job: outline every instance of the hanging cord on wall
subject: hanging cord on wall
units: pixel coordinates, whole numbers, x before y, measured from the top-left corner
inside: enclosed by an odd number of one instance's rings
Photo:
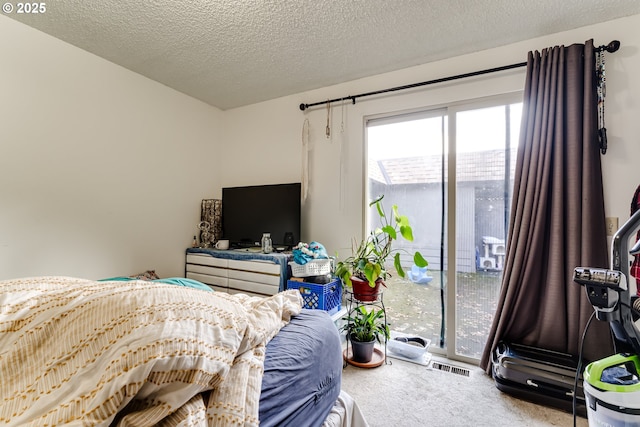
[[[580,342],[580,346],[576,371],[573,390],[572,401],[573,427],[576,427],[577,407],[577,394],[579,382],[580,377],[582,373],[583,354],[584,348],[584,344],[587,332],[592,321],[595,316],[596,312],[595,309],[590,316],[583,331],[583,334]]]
[[[342,105],[341,118],[341,135],[340,142],[339,183],[340,193],[339,206],[340,212],[343,212],[343,209],[346,203],[346,168],[345,160],[347,157],[346,149],[347,145],[347,141],[345,133],[345,116],[346,114],[343,101]]]
[[[327,116],[325,134],[326,132],[326,138],[329,139],[330,139],[331,135],[330,120],[331,114],[331,104],[328,100],[326,105],[327,111]]]
[[[607,139],[605,123],[605,113],[604,102],[606,94],[606,86],[605,65],[604,50],[596,50],[596,69],[598,109],[598,134],[600,150],[603,155],[606,154],[607,148]]]
[[[306,200],[308,193],[308,181],[309,169],[308,165],[309,157],[309,120],[305,118],[302,129],[302,170],[301,195],[302,201]]]
[[[344,133],[345,113],[345,101],[343,100],[341,107],[341,133]]]

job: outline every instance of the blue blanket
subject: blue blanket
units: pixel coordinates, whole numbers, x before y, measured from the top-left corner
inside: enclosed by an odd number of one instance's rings
[[[320,310],[309,310],[303,309],[301,313],[293,318],[267,345],[259,411],[261,427],[280,426],[303,426],[308,427],[321,426],[337,399],[341,388],[341,377],[343,366],[341,340],[337,329],[327,312]]]
[[[170,284],[179,286],[183,286],[208,291],[213,291],[213,289],[205,284],[201,282],[187,278],[183,278],[176,277],[172,278],[156,279],[150,281],[156,283]],[[98,280],[99,281],[127,281],[138,280],[130,277],[123,276],[119,276],[121,277],[116,277]]]

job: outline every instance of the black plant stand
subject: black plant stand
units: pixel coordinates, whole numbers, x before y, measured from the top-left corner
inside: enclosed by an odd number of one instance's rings
[[[374,357],[370,362],[364,363],[354,361],[351,359],[352,353],[352,346],[350,346],[350,340],[348,336],[346,336],[346,348],[343,353],[343,368],[347,366],[347,364],[363,368],[372,368],[377,367],[383,364],[392,364],[392,363],[387,356],[387,338],[384,339],[384,353],[377,348],[374,348]],[[344,292],[347,308],[347,317],[350,318],[353,312],[361,306],[374,306],[382,309],[384,314],[384,321],[387,325],[387,317],[383,299],[383,291],[373,295],[373,301],[362,301],[356,298],[351,288],[345,288]],[[348,320],[348,325],[351,323]]]

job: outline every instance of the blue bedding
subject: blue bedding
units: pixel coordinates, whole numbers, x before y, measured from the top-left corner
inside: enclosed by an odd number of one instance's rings
[[[319,310],[309,310],[303,309],[301,313],[293,318],[267,345],[259,411],[261,427],[278,426],[321,426],[334,404],[340,392],[343,363],[341,341],[338,331],[327,312]]]
[[[191,279],[187,278],[175,277],[170,278],[148,280],[155,283],[171,284],[177,286],[181,286],[208,291],[213,291],[213,289],[205,284],[196,280]],[[97,280],[100,281],[132,281],[137,279],[127,276],[119,276],[110,278]]]

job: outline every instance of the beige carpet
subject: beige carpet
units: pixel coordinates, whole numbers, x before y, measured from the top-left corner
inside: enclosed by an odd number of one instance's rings
[[[573,416],[569,413],[524,401],[503,393],[495,387],[494,381],[479,368],[435,357],[435,361],[441,361],[447,364],[469,368],[471,372],[469,377],[395,359],[387,359],[393,362],[373,369],[363,369],[349,365],[343,370],[342,389],[352,396],[362,411],[371,427],[388,427],[397,426],[406,427],[431,426],[435,427],[474,426],[508,427],[521,426],[543,427],[548,426],[573,426]],[[585,418],[577,417],[576,427],[587,427],[588,423]]]

